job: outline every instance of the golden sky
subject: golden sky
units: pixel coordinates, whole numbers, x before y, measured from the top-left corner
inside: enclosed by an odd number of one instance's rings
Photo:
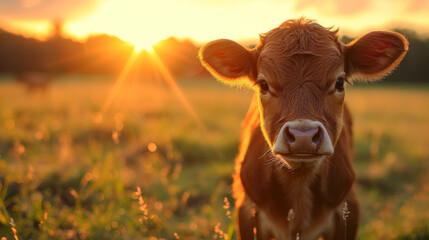
[[[258,34],[266,32],[275,27],[285,20],[305,16],[316,20],[324,26],[340,26],[340,34],[346,34],[356,36],[370,30],[383,30],[395,27],[406,27],[418,30],[423,33],[429,33],[429,0],[423,0],[264,0],[87,0],[0,0],[0,27],[13,32],[40,38],[46,38],[52,30],[52,21],[56,19],[64,22],[64,31],[66,35],[82,40],[90,34],[105,33],[115,35],[122,39],[141,46],[147,46],[167,37],[172,36],[183,38],[191,38],[198,42],[203,42],[219,38],[226,38],[238,40],[257,38]]]

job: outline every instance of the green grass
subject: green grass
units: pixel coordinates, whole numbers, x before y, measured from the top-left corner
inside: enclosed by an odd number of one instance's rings
[[[214,239],[216,224],[234,240],[234,223],[226,215],[223,198],[228,197],[232,209],[231,185],[234,160],[238,147],[241,122],[247,109],[252,93],[248,90],[230,88],[208,79],[187,79],[179,82],[197,117],[192,116],[166,84],[155,81],[130,81],[125,84],[102,118],[98,115],[113,85],[114,78],[75,76],[58,77],[49,90],[43,94],[29,95],[23,87],[4,77],[0,81],[0,237],[14,238],[9,220],[12,216],[19,239],[175,239],[174,232],[182,239]],[[359,87],[347,89],[347,101],[354,117],[356,168],[358,175],[358,189],[362,210],[362,219],[359,239],[424,239],[428,237],[429,201],[429,178],[425,172],[429,170],[429,107],[429,88],[378,87]],[[139,202],[136,192],[139,185],[144,203]],[[152,143],[156,145],[156,151],[150,152],[147,146]],[[147,216],[141,211],[146,203]]]

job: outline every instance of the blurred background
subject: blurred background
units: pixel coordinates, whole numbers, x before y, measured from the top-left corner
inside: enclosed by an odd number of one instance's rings
[[[339,27],[340,40],[346,43],[371,30],[392,30],[404,34],[410,43],[409,51],[398,68],[381,82],[347,87],[346,100],[354,118],[355,164],[358,177],[357,187],[362,209],[362,218],[359,239],[429,239],[429,174],[429,107],[429,1],[347,0],[307,0],[303,1],[251,0],[216,1],[212,0],[0,0],[0,239],[235,239],[234,210],[231,188],[234,159],[238,149],[241,123],[251,99],[252,90],[226,87],[215,81],[201,65],[197,57],[199,47],[208,41],[220,38],[233,39],[250,48],[258,43],[258,34],[266,32],[288,19],[306,16],[327,27]]]

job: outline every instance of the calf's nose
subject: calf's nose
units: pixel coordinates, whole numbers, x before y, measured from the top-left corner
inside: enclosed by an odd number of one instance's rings
[[[323,131],[320,127],[316,126],[316,127],[305,128],[293,127],[286,127],[284,131],[284,138],[287,145],[289,145],[290,152],[294,154],[315,154],[320,144],[323,137]]]

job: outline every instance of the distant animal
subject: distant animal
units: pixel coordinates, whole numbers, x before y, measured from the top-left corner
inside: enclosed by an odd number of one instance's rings
[[[29,93],[42,93],[46,91],[49,87],[51,83],[51,78],[48,73],[40,72],[25,72],[17,75],[15,79],[18,83],[20,83],[25,86]]]
[[[199,56],[202,63],[217,79],[228,84],[248,84],[256,90],[242,127],[241,143],[236,163],[233,187],[239,239],[297,239],[355,239],[359,221],[359,204],[354,190],[355,174],[353,163],[352,118],[344,101],[346,93],[345,84],[360,80],[371,81],[381,78],[392,71],[402,60],[408,49],[408,42],[400,33],[385,31],[377,31],[371,32],[347,44],[341,43],[338,39],[338,30],[323,27],[312,20],[302,18],[283,22],[280,26],[260,36],[260,42],[254,49],[248,49],[233,41],[222,39],[209,42],[200,49]]]

